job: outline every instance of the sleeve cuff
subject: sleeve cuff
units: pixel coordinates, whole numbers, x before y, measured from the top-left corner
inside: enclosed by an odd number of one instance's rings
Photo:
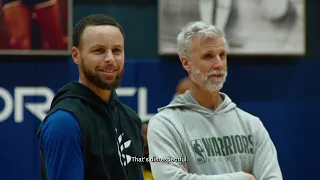
[[[230,174],[232,180],[249,180],[248,176],[243,172],[238,172]]]

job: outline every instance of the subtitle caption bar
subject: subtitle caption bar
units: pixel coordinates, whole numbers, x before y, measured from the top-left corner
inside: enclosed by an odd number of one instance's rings
[[[144,157],[132,157],[132,161],[135,162],[163,162],[167,163],[174,162],[188,162],[187,157],[171,158],[160,158],[154,157],[150,158]]]

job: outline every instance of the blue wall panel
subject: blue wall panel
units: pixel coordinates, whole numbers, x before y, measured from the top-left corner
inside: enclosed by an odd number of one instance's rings
[[[319,129],[320,125],[318,114],[319,109],[320,71],[320,61],[314,61],[298,60],[285,66],[278,64],[267,64],[263,66],[254,64],[240,65],[238,63],[230,62],[227,82],[223,90],[242,108],[260,117],[268,130],[278,149],[279,159],[285,179],[295,180],[304,179],[319,179],[317,172],[320,148],[318,144],[320,133]],[[128,59],[125,65],[125,74],[120,89],[130,88],[137,91],[130,97],[121,96],[120,99],[141,113],[142,107],[145,112],[139,115],[154,114],[157,108],[166,105],[173,96],[176,84],[186,74],[178,61],[160,61],[156,59]],[[39,176],[39,158],[38,143],[35,137],[40,120],[27,109],[23,108],[23,122],[15,122],[14,113],[8,118],[0,123],[0,179],[7,180],[36,180]],[[24,63],[20,62],[4,63],[0,65],[0,86],[6,90],[17,100],[18,94],[14,95],[14,88],[31,86],[35,87],[44,86],[55,92],[66,83],[78,79],[77,66],[70,60],[68,61],[59,61]],[[24,98],[23,107],[29,103],[44,102],[45,98],[41,96],[28,96]],[[3,111],[4,103],[3,96],[0,94],[0,116]],[[147,91],[145,95],[139,93],[144,87]],[[140,102],[138,96],[143,96]],[[145,102],[147,107],[143,107]]]

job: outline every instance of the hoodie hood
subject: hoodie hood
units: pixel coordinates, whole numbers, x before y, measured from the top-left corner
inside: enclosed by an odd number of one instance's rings
[[[79,82],[70,82],[61,88],[56,94],[52,102],[51,107],[52,108],[58,103],[62,100],[66,98],[74,98],[79,99],[84,102],[95,108],[102,108],[100,104],[106,104],[104,105],[110,104],[114,104],[113,102],[118,100],[115,90],[111,91],[109,103],[107,103],[104,101],[86,86],[82,84]]]
[[[236,104],[232,102],[232,100],[224,93],[220,92],[220,94],[223,100],[223,102],[216,110],[212,110],[204,107],[199,104],[191,95],[188,89],[185,93],[177,96],[172,100],[170,104],[164,107],[158,109],[158,112],[160,112],[166,109],[171,108],[184,108],[200,113],[206,114],[210,114],[214,113],[215,114],[219,114],[226,113],[236,108]]]

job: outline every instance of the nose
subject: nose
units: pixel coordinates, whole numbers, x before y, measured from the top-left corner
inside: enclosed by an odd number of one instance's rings
[[[223,68],[224,64],[224,63],[220,56],[218,54],[216,58],[215,57],[213,62],[212,65],[213,69],[219,69]]]
[[[112,64],[116,61],[115,60],[114,56],[111,50],[109,50],[106,52],[105,61],[105,62],[109,64]]]

